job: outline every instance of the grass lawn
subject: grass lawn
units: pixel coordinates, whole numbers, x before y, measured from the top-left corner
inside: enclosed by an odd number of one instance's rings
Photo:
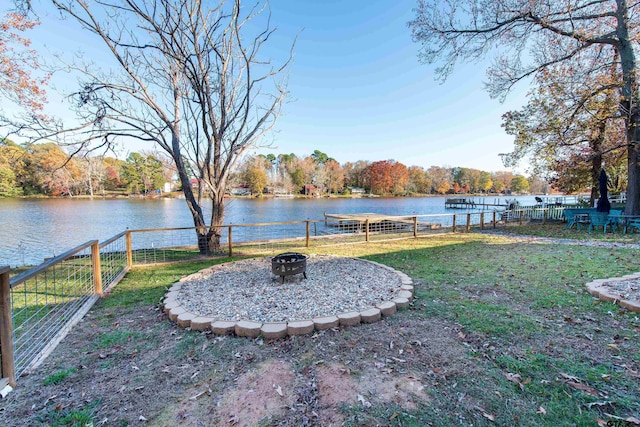
[[[583,284],[597,278],[615,277],[640,271],[638,249],[523,241],[507,234],[445,234],[413,240],[317,248],[317,252],[367,258],[404,272],[414,279],[416,298],[411,307],[379,322],[269,342],[259,339],[224,337],[181,329],[166,319],[159,305],[167,288],[181,277],[211,265],[212,260],[136,268],[111,293],[100,301],[36,372],[19,380],[17,389],[0,402],[0,425],[138,425],[171,426],[228,425],[293,426],[309,425],[386,426],[521,425],[526,426],[633,425],[640,417],[640,316],[591,297]],[[570,230],[553,224],[509,228],[509,232],[556,238],[638,243],[634,236]],[[228,257],[213,262],[229,262]]]

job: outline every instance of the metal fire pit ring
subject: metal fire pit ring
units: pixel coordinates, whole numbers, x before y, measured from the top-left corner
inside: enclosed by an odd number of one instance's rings
[[[273,257],[271,261],[272,269],[272,273],[281,277],[282,283],[284,283],[285,277],[297,274],[303,274],[304,279],[307,279],[306,270],[307,258],[308,257],[300,253],[292,252],[286,252]]]

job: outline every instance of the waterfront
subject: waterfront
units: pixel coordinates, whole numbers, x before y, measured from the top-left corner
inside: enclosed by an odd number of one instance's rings
[[[103,241],[126,229],[140,229],[182,227],[192,227],[193,223],[184,200],[176,199],[4,199],[0,201],[0,265],[22,266],[40,263],[44,258],[54,256],[89,240],[97,239]],[[445,209],[445,197],[426,197],[422,198],[378,198],[262,199],[227,199],[225,224],[238,224],[323,219],[324,213],[375,213],[391,215],[429,215],[468,212],[459,210]],[[535,205],[534,195],[516,198],[523,205]],[[491,197],[487,200],[506,201],[504,197]],[[205,209],[205,219],[209,215]]]

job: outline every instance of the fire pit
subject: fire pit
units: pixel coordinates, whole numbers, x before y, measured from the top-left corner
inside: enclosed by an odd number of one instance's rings
[[[281,277],[283,284],[286,276],[289,276],[302,273],[305,279],[307,278],[306,273],[307,256],[299,253],[291,252],[287,252],[274,256],[272,259],[272,273]]]

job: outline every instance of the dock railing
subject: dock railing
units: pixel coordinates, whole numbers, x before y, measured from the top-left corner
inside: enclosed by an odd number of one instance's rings
[[[89,241],[26,271],[12,275],[10,267],[0,267],[0,343],[1,373],[0,392],[7,387],[14,387],[18,378],[29,370],[36,367],[105,291],[116,285],[133,265],[173,262],[204,257],[197,248],[196,227],[125,230],[100,244],[97,240]],[[492,211],[445,214],[397,216],[368,214],[356,215],[325,215],[325,219],[246,224],[231,224],[218,227],[220,238],[218,250],[207,256],[244,256],[271,255],[280,251],[303,250],[307,248],[427,237],[437,234],[505,227],[514,224],[562,220],[562,207],[550,206],[545,208],[525,207],[507,211]]]

